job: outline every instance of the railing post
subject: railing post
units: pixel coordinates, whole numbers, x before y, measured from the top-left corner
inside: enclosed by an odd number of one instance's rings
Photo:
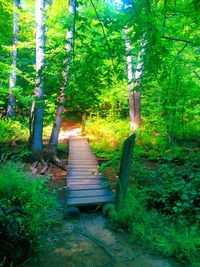
[[[128,186],[128,182],[130,173],[131,162],[133,151],[136,135],[135,133],[134,133],[126,139],[124,143],[122,157],[120,167],[119,178],[117,187],[116,198],[116,209],[119,210],[123,207],[126,197],[127,190]]]

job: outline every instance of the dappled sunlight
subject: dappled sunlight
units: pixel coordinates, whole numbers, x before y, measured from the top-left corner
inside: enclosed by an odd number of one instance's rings
[[[82,242],[79,244],[73,243],[70,248],[68,247],[69,248],[63,247],[59,247],[55,249],[55,253],[60,254],[62,254],[64,256],[71,256],[75,254],[79,254],[78,253],[86,251],[92,247],[92,245],[90,243],[86,242]]]
[[[71,136],[80,136],[81,132],[81,128],[74,128],[74,129],[67,131],[69,130],[61,130],[59,136],[59,141],[61,141],[65,139],[68,139],[70,135]]]

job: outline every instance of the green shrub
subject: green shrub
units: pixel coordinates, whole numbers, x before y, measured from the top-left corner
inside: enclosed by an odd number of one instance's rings
[[[3,234],[5,239],[10,239],[13,241],[13,244],[18,244],[15,242],[19,235],[20,239],[26,240],[34,250],[37,246],[38,242],[42,236],[48,229],[52,221],[50,215],[52,211],[56,206],[56,202],[54,197],[48,193],[48,189],[45,184],[45,179],[35,178],[29,177],[27,173],[22,172],[20,167],[13,164],[0,166],[0,208],[1,206],[0,220],[3,224],[5,229],[12,229],[10,231],[6,230]],[[12,232],[15,228],[14,235]],[[13,240],[12,239],[13,234]]]
[[[168,256],[173,256],[182,262],[188,261],[194,266],[198,266],[198,254],[200,246],[200,232],[197,224],[189,225],[187,221],[183,218],[176,219],[171,216],[165,216],[161,215],[158,211],[154,210],[147,211],[146,206],[146,199],[145,195],[136,190],[129,191],[129,192],[124,208],[118,212],[113,211],[111,215],[112,222],[118,227],[122,227],[129,228],[131,238],[134,239],[138,238],[161,253]]]
[[[28,139],[28,128],[25,127],[24,124],[21,123],[17,121],[5,119],[0,118],[0,134],[1,132],[0,139],[0,143],[10,142],[15,141],[23,141]]]
[[[124,140],[125,139],[129,136],[130,132],[130,130],[129,121],[127,120],[116,119],[111,121],[111,119],[110,118],[104,119],[98,118],[100,117],[96,117],[91,120],[87,121],[86,129],[86,133],[89,137],[91,141],[91,145],[97,155],[101,157],[113,157],[109,155],[111,154],[116,150],[121,150],[122,144]]]

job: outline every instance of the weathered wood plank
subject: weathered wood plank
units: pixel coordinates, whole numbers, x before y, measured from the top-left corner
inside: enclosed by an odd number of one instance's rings
[[[68,170],[71,169],[78,169],[76,168],[81,169],[88,169],[86,168],[92,169],[90,168],[95,169],[93,168],[98,169],[99,167],[99,166],[95,164],[90,164],[86,165],[80,164],[73,164],[69,163],[68,166]]]
[[[67,201],[67,205],[70,206],[79,206],[94,205],[101,204],[109,202],[113,202],[114,200],[113,196],[100,196],[96,197],[91,197],[69,198],[68,196]]]
[[[97,175],[96,175],[96,171],[95,170],[93,171],[87,172],[89,171],[75,171],[69,170],[68,175],[71,176],[85,176],[86,177],[91,175],[96,176],[99,176]]]
[[[73,165],[85,165],[83,166],[90,165],[98,165],[98,162],[94,160],[87,160],[89,161],[84,160],[80,160],[76,159],[78,160],[70,160],[69,159],[68,164]]]
[[[77,180],[85,180],[83,179],[88,180],[97,180],[106,181],[104,177],[102,176],[95,176],[89,175],[91,176],[84,176],[86,177],[80,176],[69,176],[68,175],[67,180],[71,181],[79,179]]]
[[[69,194],[67,200],[67,204],[72,206],[75,205],[95,205],[110,202],[114,200],[113,194],[109,187],[108,183],[102,175],[103,174],[98,173],[99,165],[97,160],[88,144],[87,138],[83,138],[69,137],[69,149],[68,166],[67,187],[67,191]]]
[[[67,193],[69,198],[74,198],[74,197],[78,198],[83,197],[89,197],[96,196],[94,197],[103,196],[113,196],[113,195],[109,189],[98,189],[94,190],[76,190],[68,191]]]
[[[108,187],[108,186],[106,183],[105,185],[102,183],[98,184],[81,184],[69,185],[71,186],[67,188],[67,191],[72,191],[77,190],[75,191],[82,190],[88,190],[103,189],[107,189]]]
[[[69,181],[67,182],[67,186],[69,187],[77,185],[99,185],[108,186],[108,184],[105,180],[105,182],[100,180],[94,180],[96,179],[92,180],[87,180],[89,179],[83,180],[84,179],[80,180],[76,179],[78,180]]]

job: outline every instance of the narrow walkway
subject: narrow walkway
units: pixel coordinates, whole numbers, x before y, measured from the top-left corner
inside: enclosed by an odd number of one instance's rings
[[[103,204],[114,201],[114,197],[112,192],[109,187],[107,182],[103,176],[103,175],[98,173],[99,166],[97,160],[89,146],[87,139],[88,138],[82,137],[69,136],[69,152],[68,165],[67,188],[67,206],[81,206],[98,205]]]

